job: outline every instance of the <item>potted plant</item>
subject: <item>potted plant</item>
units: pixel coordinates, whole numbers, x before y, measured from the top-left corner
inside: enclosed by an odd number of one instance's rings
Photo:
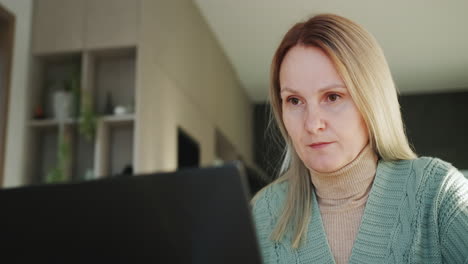
[[[79,71],[73,71],[73,72],[69,80],[64,81],[59,89],[56,89],[56,95],[54,92],[54,111],[56,111],[55,116],[59,123],[59,139],[57,159],[57,166],[50,171],[46,177],[46,183],[62,182],[68,180],[69,176],[69,168],[71,164],[71,140],[68,133],[65,132],[65,122],[67,118],[77,117],[79,132],[87,141],[92,141],[96,132],[96,126],[98,117],[93,109],[92,98],[90,92],[86,90],[80,90],[80,76]]]
[[[68,180],[70,175],[69,175],[71,163],[71,141],[70,134],[66,133],[65,121],[74,117],[79,113],[80,91],[80,76],[79,69],[74,68],[68,79],[54,82],[53,92],[53,105],[54,117],[58,122],[59,129],[58,138],[57,161],[57,165],[47,175],[45,181],[48,183],[62,182]]]
[[[53,116],[60,122],[67,119],[70,119],[77,116],[79,112],[78,113],[80,102],[80,72],[78,67],[74,67],[70,73],[68,78],[59,80],[48,81],[50,88],[53,92],[52,96]]]
[[[96,131],[96,126],[98,117],[93,109],[91,96],[89,91],[84,90],[82,96],[82,102],[80,110],[79,121],[78,119],[79,125],[79,131],[89,142],[94,138]]]
[[[57,163],[56,167],[49,172],[46,177],[46,183],[50,183],[63,182],[68,180],[68,169],[70,165],[71,159],[70,160],[71,155],[71,151],[70,142],[66,135],[64,131],[65,128],[63,123],[59,125],[59,139],[58,148]]]
[[[70,90],[68,90],[68,86],[66,85],[66,81],[55,81],[52,87],[54,91],[52,95],[53,96],[52,100],[53,114],[54,118],[60,122],[64,121],[66,119],[71,117],[71,113],[72,95]]]

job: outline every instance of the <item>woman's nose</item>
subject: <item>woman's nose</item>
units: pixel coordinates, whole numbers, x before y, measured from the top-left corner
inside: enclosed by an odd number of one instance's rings
[[[312,107],[308,107],[307,112],[305,116],[305,120],[304,122],[305,128],[308,133],[315,134],[324,129],[325,129],[325,122],[324,117],[320,110],[321,109],[319,109],[315,107],[312,109]]]

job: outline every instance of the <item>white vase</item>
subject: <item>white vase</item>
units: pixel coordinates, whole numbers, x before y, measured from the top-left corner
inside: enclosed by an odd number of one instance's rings
[[[72,96],[71,92],[64,91],[62,90],[58,90],[60,91],[55,91],[53,94],[53,108],[54,118],[56,119],[60,122],[64,121],[69,118],[71,118]]]

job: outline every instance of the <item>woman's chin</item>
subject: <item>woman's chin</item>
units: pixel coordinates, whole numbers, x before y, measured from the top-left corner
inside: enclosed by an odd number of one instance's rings
[[[315,171],[322,173],[328,173],[336,171],[340,169],[340,165],[339,162],[335,161],[327,160],[322,160],[324,161],[320,161],[308,162],[308,163],[306,167]]]

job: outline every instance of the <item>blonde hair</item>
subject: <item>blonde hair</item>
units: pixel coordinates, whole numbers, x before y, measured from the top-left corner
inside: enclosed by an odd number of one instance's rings
[[[283,123],[280,93],[280,82],[279,75],[281,64],[288,51],[293,47],[298,45],[318,47],[326,53],[334,64],[363,118],[367,126],[370,140],[371,147],[380,159],[387,161],[413,159],[417,157],[408,143],[401,115],[397,92],[386,60],[382,50],[373,36],[362,27],[350,20],[340,16],[331,14],[322,14],[313,17],[306,21],[295,25],[287,32],[275,53],[271,67],[271,84],[269,92],[271,108],[278,127],[286,143],[282,164],[279,173],[280,177],[271,184],[276,184],[288,180],[288,191],[282,212],[271,235],[271,240],[279,242],[287,232],[293,232],[291,244],[293,248],[298,248],[305,239],[311,214],[312,188],[309,172],[295,151]],[[262,190],[251,200],[254,204]]]

